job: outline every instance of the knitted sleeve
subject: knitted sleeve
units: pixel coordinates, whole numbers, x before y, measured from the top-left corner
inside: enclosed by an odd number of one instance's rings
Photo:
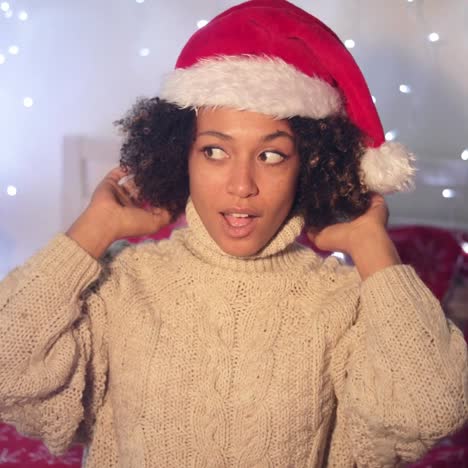
[[[468,382],[467,347],[461,331],[445,317],[438,302],[410,266],[398,265],[379,271],[357,286],[354,317],[350,326],[337,343],[332,356],[331,372],[338,404],[334,431],[331,441],[333,457],[329,466],[346,466],[342,457],[352,458],[358,467],[393,467],[402,462],[415,461],[440,439],[457,431],[468,419]],[[342,310],[353,305],[353,293],[347,293],[347,303],[341,303]]]
[[[74,439],[78,429],[83,430],[90,426],[104,395],[106,381],[107,363],[105,335],[106,315],[106,301],[102,297],[114,295],[112,279],[103,281],[103,266],[65,234],[58,234],[41,250],[34,255],[23,265],[11,271],[0,284],[0,420],[15,426],[19,432],[42,439],[53,454],[62,454]],[[102,280],[102,288],[97,287]]]

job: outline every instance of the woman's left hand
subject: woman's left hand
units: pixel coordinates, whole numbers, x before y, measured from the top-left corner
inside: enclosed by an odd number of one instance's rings
[[[352,251],[353,243],[359,243],[359,240],[368,233],[372,234],[377,230],[385,230],[389,214],[386,202],[383,196],[379,194],[373,194],[371,198],[371,205],[365,213],[352,221],[348,222],[339,223],[329,226],[318,232],[309,231],[307,234],[309,238],[319,249],[327,251],[337,251],[346,253],[352,256]]]
[[[367,211],[362,215],[350,222],[339,223],[329,226],[318,232],[311,231],[307,233],[309,239],[321,250],[343,252],[351,256],[363,279],[374,272],[387,266],[401,263],[397,252],[387,233],[386,229],[389,213],[387,205],[383,196],[376,193],[371,196],[371,204]]]

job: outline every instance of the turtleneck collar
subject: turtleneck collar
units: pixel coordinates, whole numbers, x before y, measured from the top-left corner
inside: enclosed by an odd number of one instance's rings
[[[247,257],[238,257],[227,254],[219,247],[209,234],[195,208],[190,197],[186,207],[186,216],[188,228],[181,231],[179,235],[183,237],[183,242],[190,251],[204,262],[232,270],[251,272],[261,272],[286,270],[301,263],[311,263],[310,250],[306,249],[295,242],[304,225],[302,217],[296,216],[289,218],[265,247],[255,255]]]

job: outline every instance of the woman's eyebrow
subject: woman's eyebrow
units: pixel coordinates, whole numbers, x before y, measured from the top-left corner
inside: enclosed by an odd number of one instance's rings
[[[262,142],[268,142],[280,137],[285,137],[289,139],[294,143],[295,141],[294,137],[290,133],[283,131],[279,130],[275,132],[262,137]],[[233,137],[218,131],[211,130],[207,131],[201,132],[196,136],[199,137],[205,135],[214,136],[224,140],[233,140]]]

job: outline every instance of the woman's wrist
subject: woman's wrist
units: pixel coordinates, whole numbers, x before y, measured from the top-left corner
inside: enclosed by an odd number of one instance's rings
[[[401,260],[395,246],[384,227],[384,226],[358,233],[354,233],[353,238],[350,244],[350,255],[362,279],[363,280],[380,270],[395,265],[401,264]]]
[[[110,229],[106,229],[100,216],[95,215],[90,211],[87,210],[82,213],[70,227],[65,234],[76,242],[94,258],[98,260],[108,248],[116,239],[112,232]]]

